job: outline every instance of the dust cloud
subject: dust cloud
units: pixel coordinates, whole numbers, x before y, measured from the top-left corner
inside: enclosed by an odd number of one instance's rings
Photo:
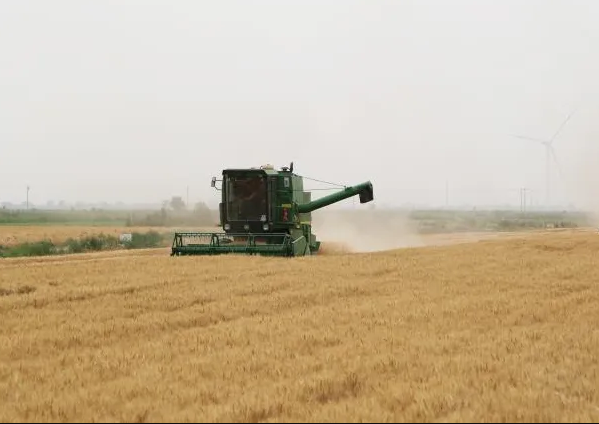
[[[405,214],[395,211],[382,211],[367,209],[369,210],[317,211],[312,213],[313,230],[318,240],[322,242],[323,250],[328,253],[335,252],[373,252],[403,248],[425,246],[417,231],[416,224]]]
[[[571,200],[575,202],[577,206],[585,211],[591,225],[595,227],[599,227],[599,168],[597,167],[596,158],[599,157],[599,145],[597,141],[599,138],[599,129],[594,126],[584,128],[579,135],[581,144],[577,153],[572,167],[568,168],[563,176],[566,190]]]

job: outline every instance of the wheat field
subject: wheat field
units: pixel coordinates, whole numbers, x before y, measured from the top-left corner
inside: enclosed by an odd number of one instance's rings
[[[0,228],[0,245],[11,246],[28,242],[36,242],[44,240],[48,240],[56,244],[63,243],[69,238],[78,239],[101,234],[110,235],[117,237],[121,234],[136,231],[144,232],[154,229],[150,227],[131,228],[115,226],[78,226],[80,225],[67,226],[61,225],[51,226],[3,225]]]
[[[172,227],[153,227],[149,226],[145,227],[105,226],[65,225],[45,226],[41,225],[37,226],[19,225],[0,225],[0,246],[11,247],[23,243],[39,242],[45,240],[50,241],[55,244],[61,244],[65,242],[69,239],[83,239],[93,236],[97,236],[101,234],[118,238],[122,234],[135,232],[142,233],[153,231],[161,233],[171,233],[175,231],[186,230],[186,228]],[[212,231],[219,229],[215,227],[195,227],[190,229],[192,231]]]
[[[599,236],[590,232],[561,232],[458,244],[413,248],[377,253],[346,253],[338,250],[319,257],[284,259],[253,257],[168,257],[168,249],[87,254],[75,256],[0,260],[0,419],[4,422],[39,421],[227,422],[288,421],[440,421],[444,422],[495,421],[599,421],[599,273],[598,268]]]

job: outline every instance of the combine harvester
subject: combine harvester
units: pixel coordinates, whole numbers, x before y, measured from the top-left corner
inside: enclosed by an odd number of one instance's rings
[[[339,191],[313,201],[310,192],[304,191],[304,177],[293,174],[293,162],[289,167],[283,167],[279,172],[269,165],[258,168],[242,169],[227,169],[222,171],[222,181],[212,177],[212,186],[222,192],[222,200],[219,205],[220,223],[225,233],[176,232],[172,246],[171,256],[194,255],[242,254],[289,257],[314,255],[319,251],[320,243],[312,232],[312,212],[359,194],[360,203],[366,203],[373,200],[373,187],[370,181],[357,185],[343,188]],[[221,188],[216,187],[217,182],[221,182]]]

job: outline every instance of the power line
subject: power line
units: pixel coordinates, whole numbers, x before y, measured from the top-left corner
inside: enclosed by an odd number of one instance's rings
[[[335,183],[325,181],[304,176],[302,176],[303,179],[322,183],[331,185],[336,186],[340,188],[347,188],[347,185],[346,185]]]
[[[293,191],[328,191],[337,190],[340,188],[316,188],[308,189],[306,188],[302,190],[296,189]]]

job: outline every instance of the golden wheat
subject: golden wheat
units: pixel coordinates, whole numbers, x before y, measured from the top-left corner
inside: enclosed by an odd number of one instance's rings
[[[71,226],[67,225],[47,226],[3,226],[0,226],[0,245],[7,246],[13,246],[21,243],[48,240],[56,244],[64,243],[68,238],[78,239],[101,234],[117,237],[122,233],[157,231],[160,232],[172,232],[176,228],[164,227],[130,227],[108,226]],[[214,231],[214,227],[194,228],[194,231]]]
[[[123,233],[131,232],[130,228],[121,227],[99,226],[65,226],[59,225],[57,226],[0,226],[0,245],[11,246],[27,242],[37,242],[43,240],[48,240],[54,243],[62,243],[70,238],[80,238],[102,234],[117,236]]]
[[[597,260],[599,235],[584,233],[559,233],[506,240],[489,240],[466,244],[408,249],[381,253],[349,254],[333,249],[334,254],[288,260],[256,257],[168,257],[168,249],[31,259],[0,260],[0,392],[2,421],[284,421],[599,421],[599,339],[596,328],[599,317],[599,275]]]

